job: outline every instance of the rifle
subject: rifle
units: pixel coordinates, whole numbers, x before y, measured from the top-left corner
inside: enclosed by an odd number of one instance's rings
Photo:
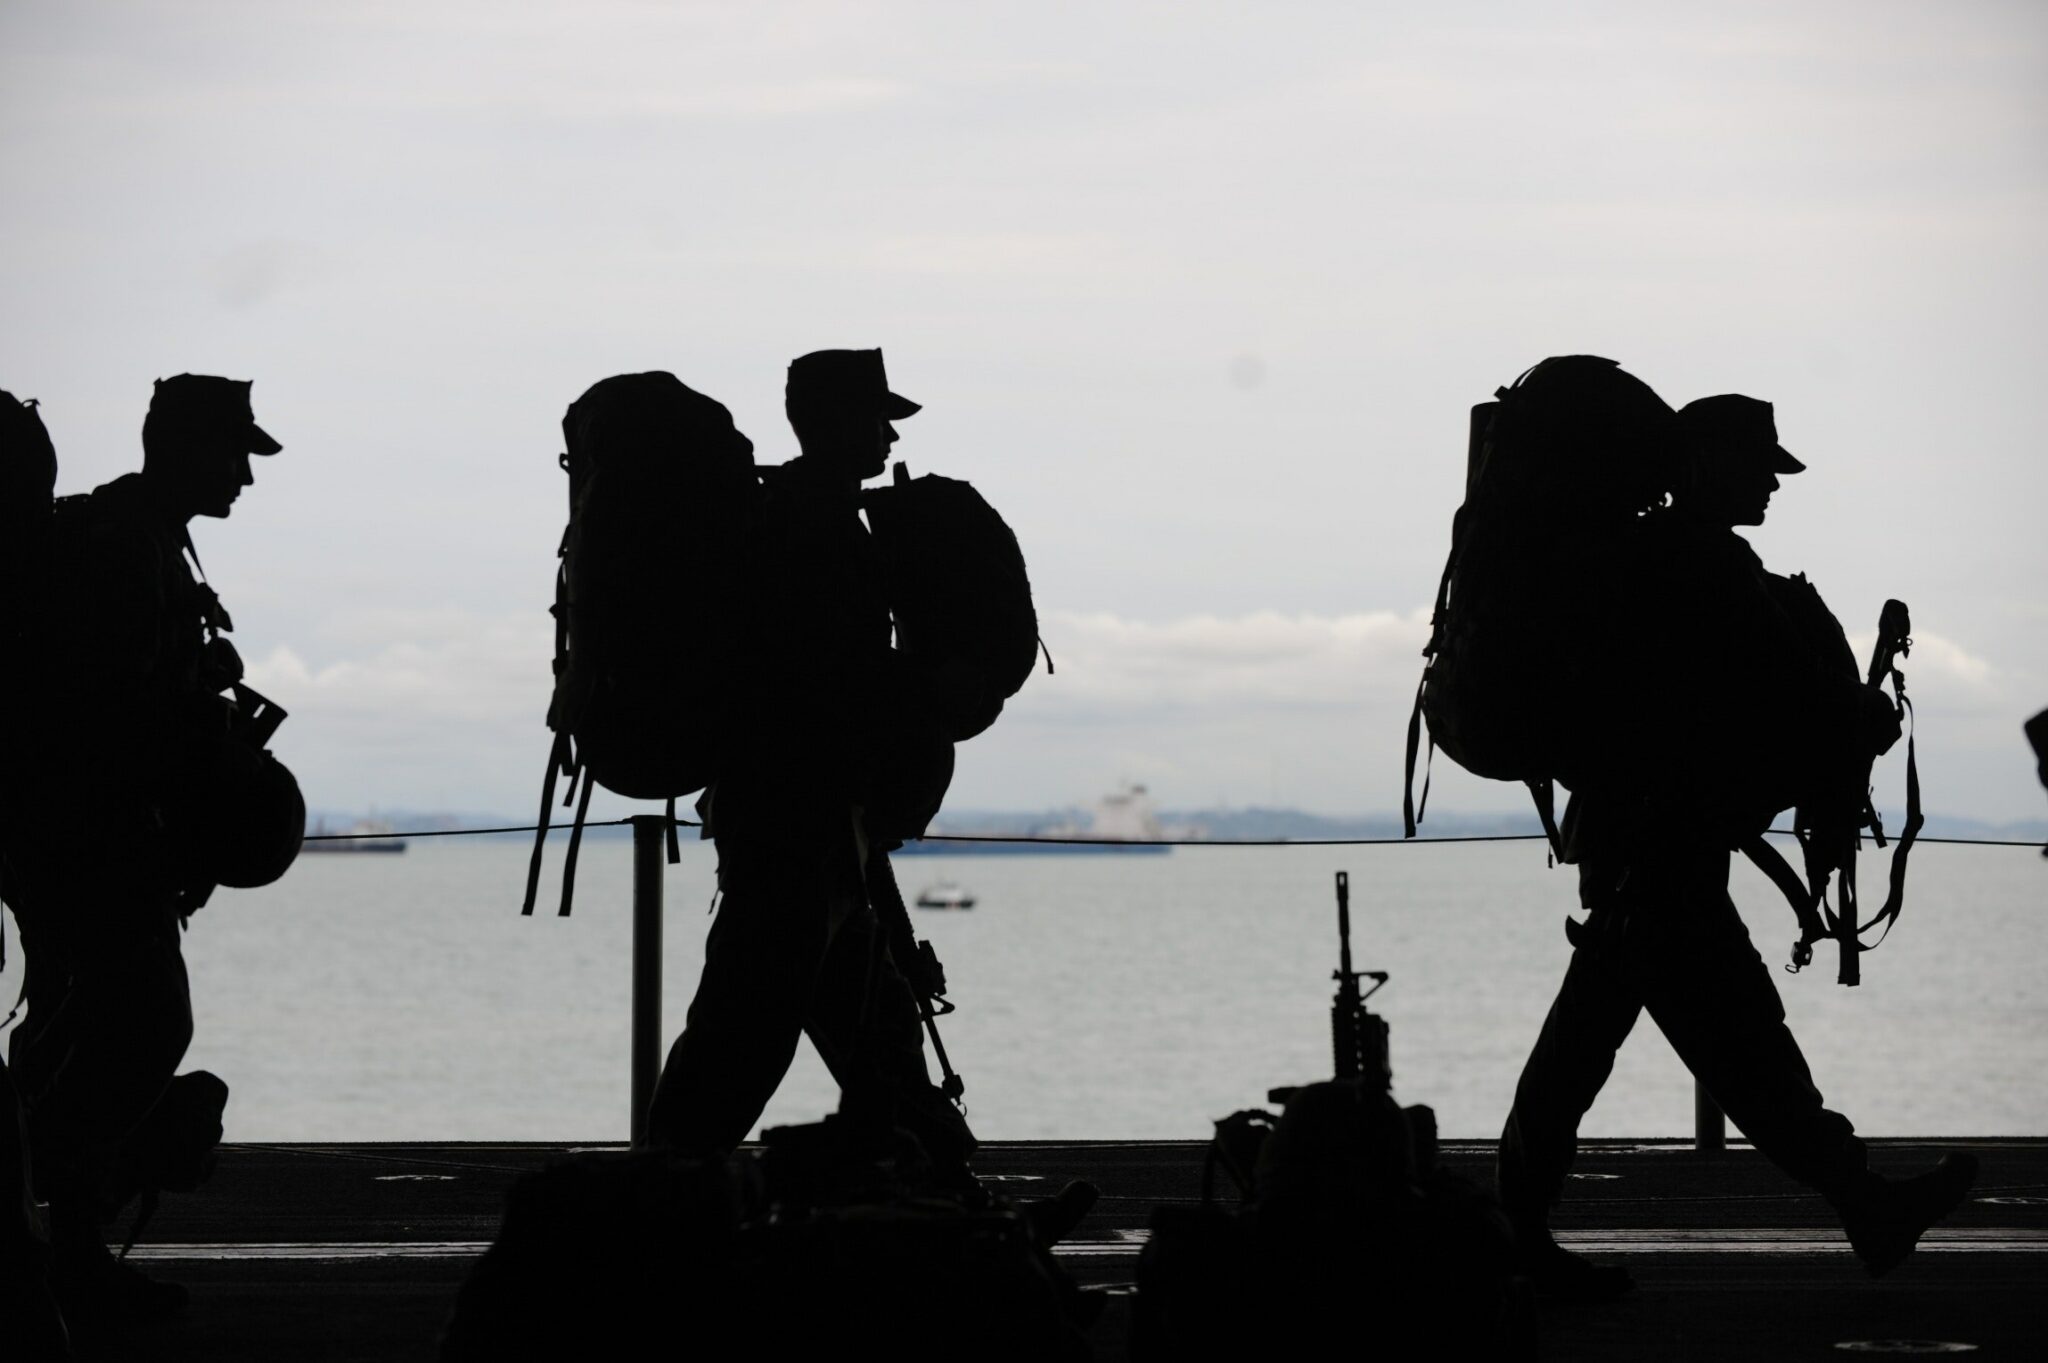
[[[1386,971],[1358,971],[1353,968],[1351,948],[1348,872],[1334,873],[1340,943],[1339,969],[1332,974],[1338,985],[1331,1011],[1335,1079],[1359,1081],[1386,1093],[1392,1089],[1388,1022],[1365,1007],[1366,1001],[1389,981]],[[1268,1101],[1285,1104],[1297,1090],[1289,1087],[1269,1090]],[[1370,989],[1360,989],[1360,980],[1372,981]]]
[[[1884,681],[1890,679],[1898,713],[1907,721],[1907,814],[1892,858],[1886,902],[1869,921],[1861,921],[1856,878],[1856,859],[1862,828],[1869,828],[1879,849],[1887,846],[1884,828],[1871,796],[1871,774],[1875,754],[1860,763],[1857,794],[1844,804],[1832,804],[1816,816],[1803,809],[1795,816],[1795,832],[1803,851],[1807,874],[1804,902],[1793,900],[1802,931],[1787,969],[1794,974],[1811,962],[1815,943],[1832,937],[1840,947],[1838,982],[1848,987],[1860,984],[1860,953],[1865,950],[1864,933],[1880,926],[1879,944],[1902,911],[1907,858],[1923,823],[1914,739],[1910,727],[1912,709],[1898,661],[1911,653],[1910,614],[1905,604],[1893,598],[1884,604],[1866,680],[1867,687],[1881,695]],[[1831,911],[1826,901],[1829,876],[1837,879],[1836,903]]]
[[[865,872],[870,902],[885,932],[891,955],[910,987],[921,1019],[942,1070],[941,1092],[958,1106],[964,1093],[964,1079],[952,1069],[935,1020],[957,1009],[946,997],[947,987],[944,970],[932,944],[916,938],[886,850],[870,850]]]

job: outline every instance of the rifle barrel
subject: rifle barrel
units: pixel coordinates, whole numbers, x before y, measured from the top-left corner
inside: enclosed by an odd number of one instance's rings
[[[1340,936],[1340,979],[1348,983],[1355,981],[1351,955],[1348,872],[1340,870],[1335,873],[1335,880]]]

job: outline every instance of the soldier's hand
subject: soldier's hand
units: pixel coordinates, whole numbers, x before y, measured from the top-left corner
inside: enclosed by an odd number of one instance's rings
[[[1861,690],[1861,711],[1859,715],[1859,726],[1865,750],[1876,755],[1882,755],[1890,750],[1902,733],[1902,712],[1890,698],[1876,688],[1866,687]]]

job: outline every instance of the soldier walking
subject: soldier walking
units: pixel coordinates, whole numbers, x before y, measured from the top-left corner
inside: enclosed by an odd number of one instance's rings
[[[204,820],[237,821],[227,787],[259,761],[284,770],[236,737],[236,707],[223,693],[242,679],[225,610],[199,576],[187,524],[196,517],[225,518],[253,479],[250,459],[281,448],[252,418],[249,382],[186,374],[157,381],[142,432],[144,467],[57,506],[37,599],[26,606],[33,625],[33,699],[9,740],[38,794],[9,824],[0,860],[0,887],[20,926],[26,969],[26,1016],[10,1041],[10,1064],[25,1105],[37,1182],[50,1205],[51,1278],[68,1315],[150,1318],[181,1309],[186,1290],[148,1278],[107,1250],[107,1224],[138,1193],[196,1182],[209,1167],[227,1089],[204,1072],[173,1078],[192,1035],[192,1010],[180,931],[219,879],[208,845],[249,833],[245,827],[207,832]],[[281,871],[298,849],[289,807],[298,795],[286,772],[276,788],[284,805],[266,853]]]
[[[1499,1150],[1500,1189],[1527,1271],[1557,1296],[1609,1298],[1631,1285],[1624,1269],[1591,1264],[1557,1245],[1547,1223],[1576,1152],[1577,1131],[1639,1015],[1647,1010],[1689,1069],[1759,1150],[1836,1207],[1855,1250],[1873,1275],[1890,1271],[1963,1197],[1977,1172],[1973,1155],[1951,1155],[1919,1178],[1889,1182],[1868,1169],[1866,1148],[1846,1118],[1826,1107],[1786,1019],[1777,990],[1728,893],[1730,850],[1766,829],[1772,817],[1826,782],[1822,768],[1886,751],[1900,734],[1898,714],[1859,679],[1838,625],[1827,615],[1831,636],[1788,608],[1787,579],[1773,579],[1736,528],[1761,524],[1780,479],[1804,469],[1778,442],[1770,404],[1735,394],[1692,402],[1678,417],[1690,445],[1688,474],[1648,528],[1632,623],[1646,632],[1635,644],[1648,711],[1640,721],[1660,765],[1576,793],[1564,821],[1566,860],[1577,862],[1586,921],[1568,925],[1574,949],[1568,971],[1519,1081]]]
[[[763,471],[764,503],[750,556],[749,619],[744,628],[745,697],[733,719],[731,757],[699,806],[718,849],[720,900],[697,993],[659,1081],[649,1113],[650,1140],[694,1152],[726,1154],[748,1136],[787,1070],[800,1036],[808,1033],[842,1090],[841,1121],[856,1145],[880,1155],[897,1126],[912,1131],[943,1175],[962,1190],[974,1187],[965,1162],[977,1144],[963,1117],[928,1076],[916,1003],[870,904],[866,883],[870,845],[890,833],[894,803],[936,802],[951,773],[951,745],[933,741],[932,689],[892,647],[890,610],[873,544],[860,518],[860,485],[883,472],[898,436],[893,425],[920,407],[889,390],[880,350],[814,352],[790,364],[785,407],[802,451],[794,461]]]

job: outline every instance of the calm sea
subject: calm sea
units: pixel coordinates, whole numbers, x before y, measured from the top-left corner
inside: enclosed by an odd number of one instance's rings
[[[1336,949],[1332,871],[1352,873],[1356,965],[1392,973],[1373,1007],[1390,1020],[1397,1096],[1434,1105],[1446,1136],[1494,1136],[1569,952],[1560,927],[1575,898],[1571,872],[1547,869],[1540,843],[1295,849],[1182,849],[1157,857],[915,858],[898,863],[906,894],[948,877],[980,897],[971,912],[912,911],[945,960],[959,1011],[943,1025],[978,1130],[986,1139],[1203,1137],[1214,1118],[1261,1102],[1267,1087],[1328,1075],[1328,1008]],[[630,853],[622,840],[586,844],[574,917],[518,916],[526,848],[500,840],[418,840],[401,856],[305,856],[277,887],[222,894],[194,920],[187,939],[198,1031],[187,1065],[217,1071],[231,1084],[230,1140],[621,1139],[627,1131]],[[1907,1136],[2048,1134],[2047,865],[2033,849],[1925,846],[1917,852],[1907,915],[1853,990],[1835,985],[1832,947],[1807,974],[1779,977],[1788,1011],[1825,1095],[1870,1135]],[[1586,1128],[1600,1137],[1678,1136],[1691,1130],[1691,1081],[1647,1018],[1638,1027]],[[697,976],[712,890],[713,849],[686,842],[682,864],[667,869],[666,1031],[679,1027]],[[769,1125],[814,1119],[835,1105],[835,1088],[806,1045],[765,1119]],[[1768,961],[1781,962],[1793,933],[1789,913],[1761,877],[1738,865],[1737,896]],[[12,950],[3,986],[12,999],[20,966]],[[1884,858],[1869,857],[1864,881],[1877,885]]]

